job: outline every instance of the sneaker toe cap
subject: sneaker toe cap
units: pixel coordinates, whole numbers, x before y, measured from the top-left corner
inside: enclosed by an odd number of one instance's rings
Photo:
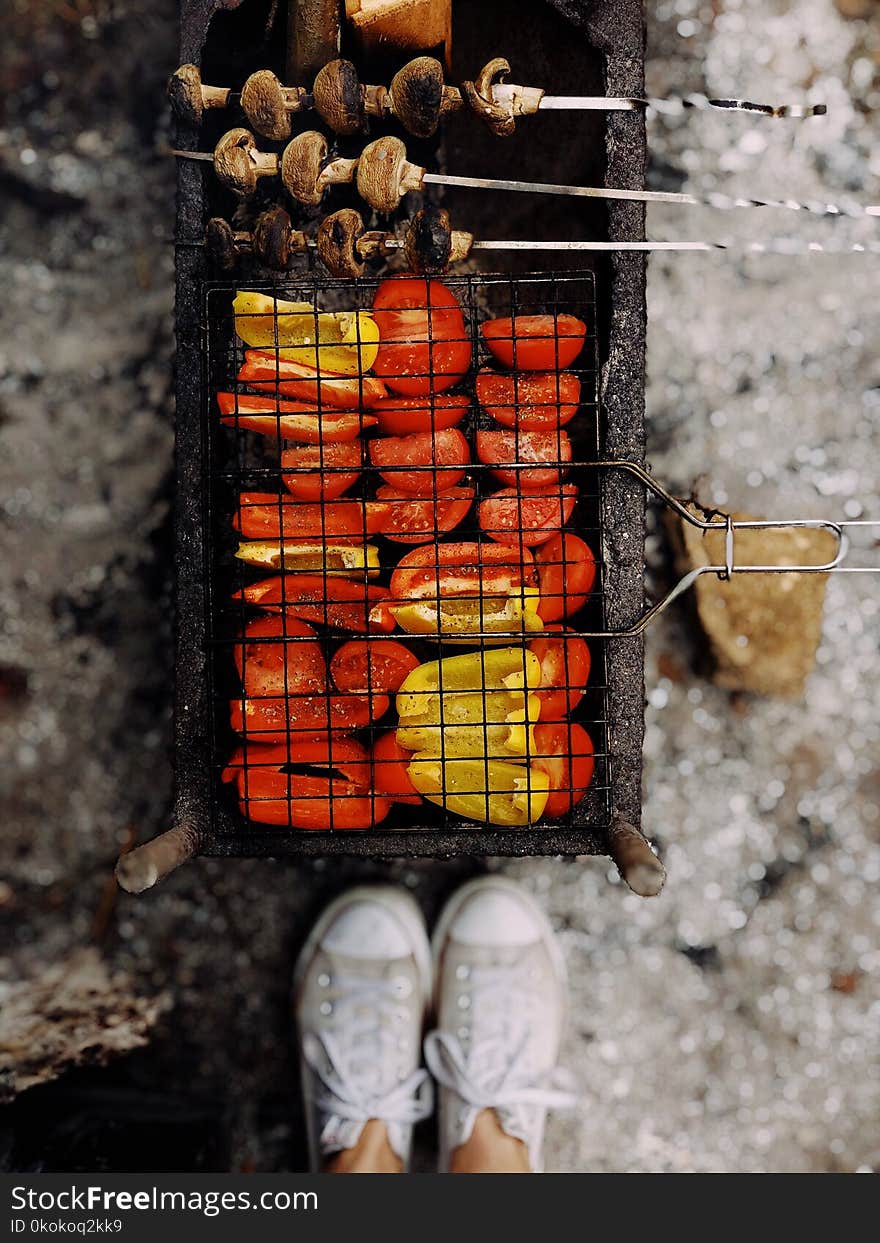
[[[529,900],[524,896],[505,891],[487,889],[471,896],[465,900],[448,929],[451,938],[463,945],[484,946],[524,946],[534,944],[542,939],[543,927]]]
[[[324,949],[356,959],[401,959],[413,954],[413,945],[402,922],[386,907],[376,902],[365,900],[352,903],[338,915],[322,939]]]

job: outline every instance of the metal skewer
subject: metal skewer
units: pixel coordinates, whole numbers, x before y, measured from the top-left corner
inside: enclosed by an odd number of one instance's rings
[[[880,217],[880,205],[866,205],[847,203],[838,205],[814,201],[779,200],[728,196],[720,193],[700,196],[689,193],[578,186],[550,183],[528,182],[509,179],[467,177],[425,172],[422,179],[424,183],[456,187],[545,194],[614,200],[702,206],[723,210],[743,208],[771,207],[825,216],[844,216],[858,218],[865,216]]]
[[[774,105],[739,99],[712,98],[700,93],[690,93],[684,96],[663,99],[652,97],[560,96],[543,94],[539,88],[524,88],[511,84],[501,83],[492,87],[493,100],[498,104],[512,109],[514,115],[529,115],[539,111],[650,111],[669,116],[679,116],[693,110],[706,111],[736,111],[775,118],[803,119],[827,115],[826,104],[806,105],[786,104]]]
[[[880,217],[880,205],[735,197],[719,193],[700,196],[689,193],[571,185],[434,173],[408,161],[405,146],[396,139],[386,137],[368,145],[357,160],[325,160],[320,151],[326,152],[326,142],[321,135],[308,132],[293,139],[281,156],[258,151],[249,132],[234,130],[223,136],[214,153],[174,150],[170,153],[179,158],[213,163],[220,179],[241,196],[256,184],[256,176],[281,174],[287,192],[300,201],[316,204],[329,184],[356,180],[359,193],[377,210],[385,212],[394,209],[406,192],[431,184],[449,187],[588,198],[604,200],[703,206],[719,210],[766,207],[802,212],[825,217]],[[224,158],[231,149],[251,180],[230,179]]]

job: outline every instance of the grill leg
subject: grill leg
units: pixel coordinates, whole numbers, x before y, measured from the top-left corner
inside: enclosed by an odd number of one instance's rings
[[[633,892],[642,897],[658,896],[666,880],[666,871],[641,832],[623,819],[618,818],[613,822],[609,831],[609,847],[610,853],[623,879]]]
[[[198,851],[200,843],[197,830],[183,823],[174,827],[158,837],[121,856],[116,865],[115,874],[120,887],[128,893],[139,894],[152,887],[189,859]]]

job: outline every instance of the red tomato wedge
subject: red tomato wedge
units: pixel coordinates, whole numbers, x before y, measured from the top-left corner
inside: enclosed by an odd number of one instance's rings
[[[388,395],[382,381],[370,375],[342,376],[314,369],[269,351],[250,349],[245,351],[245,362],[238,372],[237,381],[260,390],[314,404],[323,410],[329,406],[348,411],[363,406],[369,407]]]
[[[555,622],[578,612],[584,605],[594,585],[596,574],[596,563],[592,552],[585,542],[576,535],[565,532],[558,535],[543,545],[537,554],[540,594],[538,614],[545,623]]]
[[[223,774],[223,781],[236,784],[242,815],[255,822],[308,830],[364,830],[383,820],[390,810],[390,801],[372,793],[370,785],[370,755],[360,743],[343,736],[299,741],[292,746],[251,746],[234,754]]]
[[[537,585],[537,575],[530,550],[499,544],[485,544],[465,542],[421,547],[404,554],[391,576],[391,597],[397,600],[427,599],[447,595],[451,597],[466,595],[507,595],[523,585]]]
[[[234,648],[235,662],[246,697],[253,698],[291,694],[316,694],[326,687],[326,663],[315,631],[304,621],[293,617],[269,616],[255,619],[247,625],[243,637]]]
[[[568,433],[564,430],[532,432],[515,430],[499,431],[478,431],[476,437],[476,450],[479,461],[491,468],[491,474],[501,482],[511,487],[536,488],[550,487],[557,483],[567,468],[564,464],[572,461],[572,449]],[[540,463],[544,465],[524,466],[518,469],[509,467],[513,463]]]
[[[569,314],[545,315],[525,315],[487,320],[480,326],[483,338],[492,355],[505,366],[530,371],[560,370],[569,367],[582,350],[586,333],[586,323]]]
[[[541,705],[539,718],[542,722],[562,719],[572,712],[583,697],[587,685],[591,664],[590,651],[584,639],[564,633],[564,628],[558,625],[547,626],[545,633],[530,642],[529,648],[541,661],[541,682],[537,694]]]
[[[521,432],[537,432],[550,430],[568,424],[577,412],[581,387],[580,379],[571,373],[523,373],[503,374],[483,368],[476,376],[475,389],[479,403],[495,421],[505,427],[515,428]]]
[[[406,678],[422,661],[397,640],[349,640],[337,650],[330,663],[330,674],[338,690],[346,692],[365,692],[387,694],[395,693]]]
[[[577,500],[577,487],[572,484],[563,484],[553,488],[531,491],[514,488],[502,489],[479,504],[479,524],[484,533],[494,540],[508,543],[513,539],[519,539],[528,547],[541,545],[550,540],[570,518]]]
[[[548,775],[551,791],[544,813],[545,817],[553,819],[563,816],[584,797],[592,781],[594,770],[594,748],[591,740],[584,728],[574,722],[562,721],[535,725],[535,749],[531,757],[531,764]]]
[[[392,396],[376,404],[372,410],[378,421],[379,429],[383,434],[393,436],[404,436],[412,433],[438,431],[458,425],[467,413],[471,400],[469,394],[457,394],[443,393],[417,397]]]
[[[372,440],[369,445],[370,460],[390,486],[397,490],[420,496],[432,495],[446,490],[458,484],[470,462],[470,452],[467,440],[456,427],[434,433],[430,432],[415,433],[401,437],[387,437]]]
[[[311,444],[320,444],[355,441],[362,431],[378,422],[375,418],[356,412],[345,412],[332,409],[320,411],[314,406],[244,393],[240,394],[217,392],[216,398],[221,414],[221,422],[226,425],[276,438]]]
[[[242,698],[230,700],[230,723],[234,731],[257,743],[279,744],[328,733],[350,733],[370,725],[383,716],[390,706],[388,697],[377,694],[329,694],[325,692],[315,695],[296,694],[263,698]]]
[[[232,597],[267,610],[284,608],[289,614],[313,623],[356,632],[390,632],[396,627],[392,612],[382,605],[390,595],[388,588],[335,576],[296,573],[272,577],[247,586]]]
[[[233,518],[233,524],[246,540],[285,540],[309,542],[329,540],[338,543],[364,542],[365,538],[379,531],[389,508],[381,502],[364,502],[352,500],[335,500],[319,504],[295,500],[282,494],[264,493],[241,493],[239,507]]]
[[[471,363],[471,341],[461,310],[455,297],[441,282],[417,276],[391,277],[379,286],[374,301],[372,315],[379,328],[380,344],[374,367],[375,374],[382,377],[393,392],[414,396],[423,396],[448,390],[464,376]]]
[[[473,502],[474,492],[473,487],[453,487],[431,498],[421,498],[397,490],[388,486],[382,486],[377,489],[377,500],[388,504],[389,511],[381,529],[381,534],[393,541],[410,544],[420,544],[437,540],[439,536],[457,527],[467,515]]]
[[[376,793],[388,799],[392,802],[418,805],[423,801],[410,780],[407,767],[412,760],[412,754],[398,743],[395,729],[382,735],[375,743],[372,750],[373,784]]]
[[[332,500],[340,496],[358,481],[363,461],[363,446],[360,440],[335,444],[301,445],[283,450],[281,454],[282,481],[287,490],[298,499],[306,501]]]

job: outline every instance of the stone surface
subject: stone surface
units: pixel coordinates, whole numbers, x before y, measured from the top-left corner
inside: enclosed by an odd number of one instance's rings
[[[5,1116],[4,1162],[25,1168],[146,1168],[158,1146],[180,1168],[299,1169],[304,1158],[288,1017],[289,967],[315,913],[354,873],[340,864],[193,863],[151,895],[106,906],[105,883],[119,848],[166,827],[170,793],[169,498],[173,168],[156,150],[165,135],[161,84],[175,64],[173,3],[84,4],[58,21],[37,0],[20,0],[14,36],[0,45],[3,126],[0,377],[0,745],[4,758],[0,963],[4,979],[29,979],[97,936],[106,961],[136,978],[139,996],[174,995],[149,1047],[108,1069],[24,1094]],[[626,893],[607,861],[520,861],[503,867],[537,894],[559,930],[571,976],[572,1016],[565,1057],[584,1087],[582,1109],[550,1123],[548,1169],[849,1171],[880,1166],[876,1051],[880,842],[878,599],[874,579],[853,574],[831,578],[816,669],[797,702],[738,698],[690,672],[697,639],[677,605],[649,631],[645,820],[670,873],[664,894],[648,902]],[[685,496],[698,478],[710,504],[779,516],[879,516],[876,269],[864,258],[659,255],[649,264],[649,455],[660,479]],[[880,166],[877,21],[844,19],[826,0],[653,0],[649,8],[649,85],[652,92],[699,90],[773,100],[826,99],[829,117],[804,124],[708,114],[649,122],[652,186],[869,200]],[[792,213],[651,208],[648,233],[658,237],[873,237],[877,222],[812,219]],[[468,870],[463,864],[391,868],[422,900],[429,917]],[[660,591],[672,578],[665,542],[650,534],[651,586]],[[90,1120],[88,1144],[69,1125],[73,1112]],[[357,878],[387,876],[379,864],[356,869]]]

